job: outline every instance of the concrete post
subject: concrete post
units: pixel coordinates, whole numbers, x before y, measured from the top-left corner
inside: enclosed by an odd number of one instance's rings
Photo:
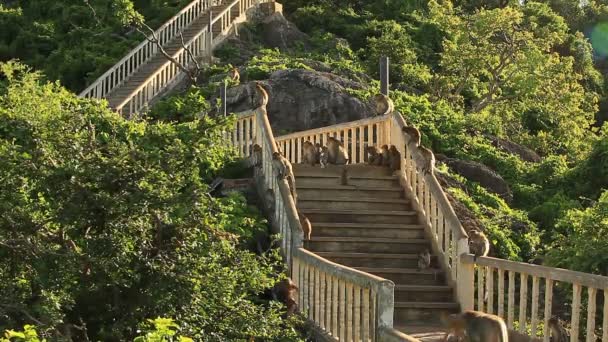
[[[468,238],[460,238],[458,242],[458,249],[457,251],[458,257],[453,267],[457,267],[456,280],[456,290],[458,299],[462,310],[474,310],[474,295],[475,291],[474,284],[474,263],[467,263],[463,262],[462,255],[468,255],[469,251]]]
[[[385,56],[381,56],[383,57],[380,57],[380,90],[381,94],[385,94],[383,95],[389,96],[389,57]]]
[[[380,283],[377,292],[377,311],[376,334],[377,332],[376,340],[380,340],[381,331],[385,328],[393,328],[394,304],[394,282],[387,280]]]

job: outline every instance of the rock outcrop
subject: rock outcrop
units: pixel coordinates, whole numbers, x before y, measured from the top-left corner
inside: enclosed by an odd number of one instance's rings
[[[497,173],[483,164],[476,162],[444,157],[439,160],[447,165],[452,170],[470,181],[476,182],[489,191],[498,195],[508,203],[512,202],[513,196],[510,187],[504,179]]]
[[[364,118],[373,115],[372,103],[366,103],[348,93],[346,89],[362,89],[361,84],[330,73],[299,69],[278,70],[271,74],[269,79],[262,82],[269,94],[270,100],[267,108],[272,128],[277,135],[287,132],[306,130]],[[258,95],[254,87],[254,83],[250,82],[228,89],[227,96],[228,112],[239,112],[255,108],[259,102]]]
[[[490,135],[487,135],[487,138],[491,140],[493,145],[498,148],[506,152],[517,156],[524,161],[535,163],[539,163],[542,159],[536,152],[529,148],[519,144],[513,142],[509,140]]]
[[[294,24],[290,22],[279,12],[277,12],[264,19],[262,23],[262,38],[265,44],[270,47],[286,50],[300,46],[305,47],[309,45],[310,37],[306,34],[300,31]]]

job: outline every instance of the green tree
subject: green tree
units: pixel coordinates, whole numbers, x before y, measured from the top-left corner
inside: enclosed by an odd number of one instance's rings
[[[0,89],[0,241],[0,328],[4,330],[25,324],[35,324],[43,337],[83,339],[85,330],[91,339],[109,341],[135,338],[137,324],[151,317],[172,317],[181,324],[183,335],[206,340],[245,340],[252,336],[266,340],[284,339],[297,340],[293,327],[282,322],[279,305],[261,304],[257,296],[276,282],[275,271],[281,269],[277,254],[259,257],[245,249],[246,238],[266,227],[256,212],[248,208],[242,197],[211,198],[207,185],[234,156],[222,139],[222,133],[233,121],[206,117],[182,123],[128,121],[107,108],[104,101],[80,99],[55,83],[41,83],[39,74],[29,72],[25,66],[12,63],[0,64],[5,83]]]

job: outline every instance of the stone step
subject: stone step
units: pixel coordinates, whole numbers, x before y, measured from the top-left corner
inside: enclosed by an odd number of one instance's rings
[[[394,294],[395,296],[395,301],[402,302],[452,302],[454,299],[454,295],[452,287],[443,285],[396,285]]]
[[[387,167],[369,166],[364,164],[340,165],[329,165],[325,168],[321,168],[319,165],[313,166],[296,163],[292,164],[296,177],[306,176],[311,177],[332,177],[330,176],[338,177],[340,176],[344,167],[346,167],[349,176],[354,177],[381,177],[392,176],[393,172]]]
[[[312,235],[320,237],[373,237],[411,239],[425,239],[424,229],[421,225],[413,224],[392,224],[370,223],[343,223],[321,222],[314,222]]]
[[[389,176],[363,177],[350,177],[350,174],[347,178],[347,184],[352,186],[375,187],[387,188],[390,187],[401,187],[398,181],[395,177]],[[341,176],[335,175],[321,177],[317,176],[299,175],[296,178],[296,185],[307,185],[312,186],[317,185],[321,186],[326,185],[341,185]]]
[[[389,210],[393,211],[400,210],[411,210],[410,200],[400,199],[365,197],[343,197],[345,196],[335,197],[315,196],[310,194],[306,196],[299,196],[298,201],[298,207],[305,209],[324,209],[322,208],[333,210]]]
[[[416,338],[422,342],[444,342],[445,334],[447,330],[443,325],[435,322],[423,322],[404,322],[408,325],[394,325],[395,329],[405,333],[410,336]]]
[[[316,222],[355,223],[383,223],[406,224],[416,224],[418,220],[417,212],[413,211],[399,210],[401,211],[377,210],[340,210],[318,209],[301,209],[301,212],[308,217],[313,224]]]
[[[365,187],[361,186],[357,187],[348,185],[347,186],[337,185],[328,185],[324,186],[316,185],[300,185],[296,184],[297,191],[299,196],[308,197],[323,197],[327,198],[340,197],[354,197],[377,198],[387,199],[392,198],[405,198],[404,190],[394,187],[381,188],[377,187]]]
[[[442,322],[440,318],[442,314],[449,314],[459,312],[459,304],[455,302],[439,302],[435,301],[429,302],[401,302],[395,301],[394,310],[394,321],[398,326],[400,323],[415,322],[427,322],[427,324],[438,325]]]
[[[318,255],[343,265],[351,267],[362,267],[397,268],[417,268],[418,258],[418,254],[400,254],[378,253],[363,253],[323,252],[317,252]]]
[[[419,270],[416,268],[381,268],[375,267],[371,268],[363,267],[354,267],[357,269],[387,279],[391,280],[397,285],[445,285],[446,283],[445,274],[440,270],[433,269]]]
[[[311,240],[305,241],[305,247],[314,252],[348,252],[371,253],[391,253],[391,254],[403,252],[418,253],[430,246],[426,240],[418,239],[372,238],[333,237],[312,237]]]

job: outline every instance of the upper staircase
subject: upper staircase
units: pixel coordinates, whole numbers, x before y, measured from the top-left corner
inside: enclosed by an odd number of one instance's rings
[[[431,269],[418,270],[418,254],[426,249],[433,250],[417,214],[399,182],[398,177],[392,175],[388,168],[359,164],[343,166],[330,165],[323,169],[301,164],[294,164],[298,197],[298,210],[308,217],[313,227],[311,240],[304,242],[304,247],[322,257],[337,263],[390,280],[394,282],[394,327],[410,334],[425,331],[442,331],[439,319],[441,312],[452,313],[460,311],[455,298],[453,286],[448,285],[445,271],[439,267],[436,256],[432,258]],[[341,185],[342,168],[347,168],[348,180],[347,185]]]
[[[182,68],[189,70],[197,63],[205,59],[211,60],[213,50],[231,31],[238,23],[246,20],[246,11],[253,6],[269,0],[194,0],[165,23],[78,95],[82,97],[107,99],[111,108],[128,117],[138,113],[151,105],[154,100],[166,93],[179,83],[187,75]],[[161,53],[160,45],[167,55]]]

